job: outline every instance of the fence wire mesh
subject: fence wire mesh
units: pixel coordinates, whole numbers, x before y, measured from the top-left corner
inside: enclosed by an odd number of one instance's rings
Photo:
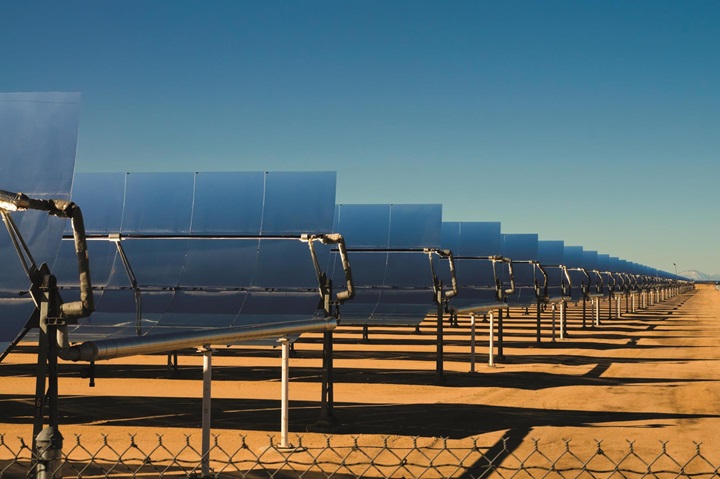
[[[67,478],[135,478],[148,477],[171,478],[327,478],[457,478],[469,479],[490,478],[691,478],[720,477],[720,469],[703,453],[700,442],[671,454],[667,442],[658,443],[655,449],[644,447],[641,452],[632,440],[605,450],[602,440],[587,444],[574,444],[571,440],[543,445],[539,440],[524,441],[520,446],[505,437],[492,444],[482,445],[475,439],[455,441],[439,438],[372,438],[361,436],[296,437],[294,445],[280,446],[271,435],[266,440],[250,442],[246,436],[230,437],[214,436],[207,453],[203,455],[194,437],[188,436],[167,445],[163,435],[141,441],[134,435],[111,438],[105,434],[94,440],[84,440],[79,434],[66,441],[57,461],[48,461],[48,450],[32,451],[32,447],[21,438],[12,439],[0,434],[0,478],[62,477]]]

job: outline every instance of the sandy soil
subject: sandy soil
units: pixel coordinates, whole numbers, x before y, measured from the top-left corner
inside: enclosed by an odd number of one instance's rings
[[[692,451],[697,441],[720,465],[720,410],[720,292],[713,287],[700,285],[695,292],[683,294],[634,313],[623,313],[620,318],[607,319],[607,302],[602,305],[603,324],[596,328],[581,329],[581,308],[570,305],[568,339],[551,341],[550,311],[543,313],[543,343],[535,343],[535,318],[515,309],[505,321],[505,358],[492,367],[487,366],[487,323],[478,323],[478,365],[471,373],[469,319],[461,317],[459,326],[445,328],[444,376],[441,380],[435,372],[435,332],[432,319],[423,324],[419,335],[411,328],[372,328],[369,341],[362,341],[360,328],[340,327],[335,334],[335,409],[337,439],[360,436],[378,444],[390,437],[397,441],[442,437],[452,441],[474,440],[491,445],[508,436],[511,448],[531,448],[534,440],[561,447],[568,438],[577,449],[593,450],[601,440],[604,450],[627,450],[629,440],[638,447],[659,451],[660,441],[668,441],[668,451]],[[130,434],[154,440],[162,433],[167,443],[182,443],[186,434],[200,437],[202,382],[202,357],[194,351],[181,352],[177,374],[167,368],[167,356],[159,355],[120,359],[97,364],[95,387],[89,388],[84,364],[61,363],[60,396],[61,430],[66,439],[81,433],[83,441],[101,441],[101,433],[116,437]],[[213,357],[213,433],[223,438],[242,436],[267,443],[269,436],[280,436],[280,349],[219,347]],[[322,440],[325,431],[316,432],[315,422],[320,418],[321,336],[305,334],[297,343],[290,364],[290,431],[307,441]],[[11,354],[0,367],[0,434],[31,440],[34,386],[34,347],[24,343],[18,352]]]

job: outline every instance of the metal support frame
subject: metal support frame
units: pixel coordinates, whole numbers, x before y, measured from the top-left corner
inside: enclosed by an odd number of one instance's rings
[[[31,284],[29,291],[36,309],[25,328],[25,332],[34,327],[39,328],[39,344],[37,366],[32,452],[37,455],[36,479],[52,479],[59,476],[59,462],[62,457],[63,438],[59,430],[57,362],[60,348],[68,348],[67,326],[92,313],[94,305],[83,217],[79,207],[74,203],[63,200],[43,200],[30,198],[23,194],[0,190],[0,214],[25,272]],[[71,220],[77,260],[80,286],[80,301],[64,303],[59,293],[56,281],[45,262],[38,269],[29,249],[12,217],[10,211],[42,210],[50,215]],[[47,426],[44,427],[47,407]],[[36,318],[38,324],[32,324]]]
[[[454,258],[451,250],[440,250],[426,247],[423,251],[428,255],[430,270],[432,276],[434,297],[433,300],[437,308],[436,337],[436,378],[439,382],[444,380],[444,313],[449,310],[448,301],[458,294],[458,287],[455,272]],[[443,283],[435,273],[433,262],[433,255],[448,260],[449,269],[451,281],[451,289],[447,290],[443,287]]]

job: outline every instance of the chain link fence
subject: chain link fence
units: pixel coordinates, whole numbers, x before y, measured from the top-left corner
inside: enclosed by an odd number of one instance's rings
[[[204,457],[192,436],[185,436],[183,441],[174,441],[172,447],[159,435],[141,443],[134,435],[111,440],[104,434],[99,440],[85,441],[78,435],[65,442],[61,457],[54,463],[44,463],[48,470],[39,477],[88,478],[278,478],[460,478],[467,479],[490,478],[631,478],[720,477],[720,469],[703,454],[700,443],[693,443],[686,454],[670,453],[666,443],[658,443],[654,452],[645,447],[641,451],[630,441],[606,451],[602,441],[579,445],[567,439],[561,443],[542,444],[537,440],[524,441],[520,446],[505,437],[493,444],[481,445],[474,439],[460,441],[432,438],[370,438],[362,436],[326,436],[318,438],[297,437],[294,446],[280,447],[271,436],[252,445],[246,436],[232,437],[215,436],[207,453]],[[0,479],[38,477],[38,459],[42,462],[44,450],[34,454],[22,437],[14,441],[0,434]]]

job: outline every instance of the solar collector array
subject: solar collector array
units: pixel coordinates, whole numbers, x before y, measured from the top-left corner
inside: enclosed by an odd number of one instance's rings
[[[136,278],[142,299],[141,334],[154,334],[168,330],[230,327],[248,324],[291,321],[320,315],[318,281],[307,243],[299,241],[300,234],[318,234],[330,232],[333,224],[336,176],[334,172],[236,172],[232,173],[90,173],[77,175],[72,199],[86,210],[87,233],[99,240],[89,242],[93,281],[96,288],[96,312],[70,332],[74,341],[137,334],[135,294],[115,243],[106,239],[113,234],[122,234],[122,245]],[[68,294],[78,288],[71,257],[72,243],[66,240],[63,244],[64,253],[54,267],[60,285]],[[318,246],[316,250],[321,264],[328,264],[330,247]]]
[[[508,267],[498,259],[502,248],[501,224],[497,222],[442,222],[442,247],[453,252],[455,259],[455,268],[459,293],[451,301],[452,306],[456,311],[461,313],[485,310],[502,306],[498,294],[498,288],[497,279],[503,268]],[[444,281],[450,281],[445,276]]]
[[[339,204],[336,208],[334,231],[343,235],[353,267],[353,278],[355,289],[355,297],[341,308],[340,323],[344,325],[416,325],[423,321],[434,306],[433,279],[430,263],[431,259],[435,268],[439,267],[437,258],[431,258],[424,250],[430,248],[439,248],[442,217],[442,207],[438,204]],[[330,269],[334,284],[342,280],[342,272],[337,254],[333,252]]]

